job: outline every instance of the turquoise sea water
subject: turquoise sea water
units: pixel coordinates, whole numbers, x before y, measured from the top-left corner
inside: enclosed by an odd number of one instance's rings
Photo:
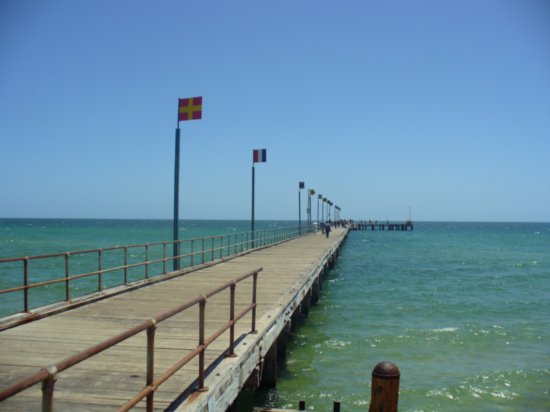
[[[350,234],[334,269],[330,274],[320,301],[290,341],[288,361],[277,388],[267,394],[267,404],[280,407],[295,407],[301,399],[317,411],[329,411],[333,400],[340,400],[344,411],[368,411],[371,371],[380,360],[393,361],[399,368],[401,373],[399,411],[550,411],[550,224],[490,223],[417,223],[414,232],[355,232]]]
[[[414,232],[352,232],[346,241],[336,265],[327,278],[319,304],[312,308],[308,317],[290,339],[287,365],[275,389],[256,397],[256,404],[262,406],[295,407],[301,398],[317,411],[331,411],[332,400],[340,400],[344,411],[367,411],[370,398],[370,377],[372,369],[380,360],[395,362],[401,371],[400,411],[550,411],[550,223],[417,223]],[[146,220],[51,220],[0,219],[0,258],[60,252],[168,240],[172,237],[170,221]],[[183,221],[180,238],[186,238],[248,231],[248,221]],[[293,222],[257,222],[258,228],[291,226]]]

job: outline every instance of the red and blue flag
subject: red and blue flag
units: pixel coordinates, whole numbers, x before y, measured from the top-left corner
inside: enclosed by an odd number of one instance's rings
[[[266,149],[254,149],[253,152],[253,162],[256,163],[266,162]]]

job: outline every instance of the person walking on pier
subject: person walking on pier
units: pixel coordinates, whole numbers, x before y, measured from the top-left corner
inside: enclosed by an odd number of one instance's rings
[[[325,230],[326,238],[328,238],[331,231],[331,227],[329,222],[326,222],[325,225]]]

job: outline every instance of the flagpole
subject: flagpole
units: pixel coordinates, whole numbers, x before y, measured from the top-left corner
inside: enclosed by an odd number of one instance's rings
[[[202,119],[202,96],[187,98],[178,98],[178,109],[177,124],[175,140],[175,155],[174,178],[174,210],[173,233],[173,270],[175,271],[180,269],[180,248],[181,246],[179,240],[179,197],[180,141],[180,121],[197,120]]]
[[[252,197],[251,218],[251,233],[252,247],[254,247],[254,241],[255,219],[255,169],[254,164],[253,162],[252,169]]]
[[[175,258],[179,255],[179,229],[179,171],[180,149],[180,135],[179,120],[178,125],[176,129],[175,144],[175,156],[174,179],[174,209],[173,232],[173,238],[174,242],[173,247],[173,254],[174,258],[173,265],[173,271],[179,270],[180,266],[179,258]]]
[[[298,195],[298,208],[299,214],[298,212],[299,218],[299,234],[301,234],[301,192],[299,188]]]

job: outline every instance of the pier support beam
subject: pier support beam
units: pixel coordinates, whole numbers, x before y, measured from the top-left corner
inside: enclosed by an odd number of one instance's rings
[[[277,349],[277,354],[276,361],[278,366],[283,368],[286,364],[287,356],[287,352],[286,337],[285,332],[281,333],[277,339],[276,343]]]
[[[297,328],[301,321],[301,305],[298,305],[294,311],[291,317],[290,326],[290,332],[294,332]]]
[[[301,306],[301,314],[306,317],[309,315],[309,308],[311,304],[312,296],[312,291],[310,288],[306,294],[300,306]]]
[[[276,340],[264,357],[263,362],[262,375],[260,385],[264,388],[272,388],[276,387],[277,373],[277,356],[278,348],[277,350],[278,343]]]
[[[250,375],[246,381],[243,387],[243,390],[255,390],[259,388],[261,380],[261,370],[260,366],[256,366],[252,371]]]
[[[317,277],[314,281],[312,287],[312,291],[311,300],[313,304],[314,304],[318,303],[320,296],[320,286],[321,280],[320,282],[320,277]]]

